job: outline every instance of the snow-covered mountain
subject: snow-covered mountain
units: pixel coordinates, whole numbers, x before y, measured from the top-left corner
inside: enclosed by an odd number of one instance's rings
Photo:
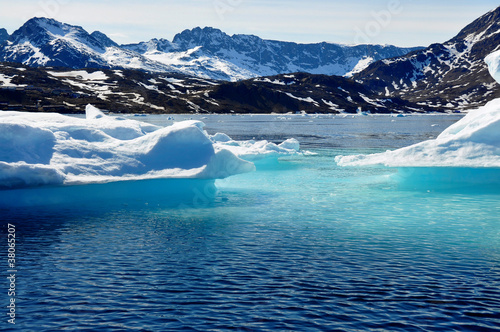
[[[198,27],[191,30],[186,30],[176,35],[171,43],[164,39],[150,41],[137,44],[123,45],[123,47],[138,52],[151,59],[168,65],[177,66],[183,62],[186,69],[185,63],[196,64],[190,68],[192,73],[203,77],[206,64],[211,70],[218,68],[229,76],[236,79],[275,75],[282,73],[305,72],[317,74],[348,76],[365,68],[371,63],[378,60],[403,55],[420,48],[401,48],[389,45],[364,45],[350,46],[331,43],[302,44],[262,39],[256,36],[238,34],[230,36],[218,29],[207,27],[202,29]],[[239,71],[239,75],[233,71]]]
[[[381,60],[369,66],[366,70],[354,75],[354,79],[359,82],[387,97],[399,96],[412,102],[437,109],[465,109],[477,107],[483,104],[493,97],[500,97],[497,84],[489,74],[484,58],[489,54],[500,48],[500,6],[479,18],[467,26],[452,39],[442,44],[434,44],[425,49],[413,52],[401,57]]]
[[[173,68],[177,71],[185,74],[203,78],[230,81],[236,81],[256,76],[250,71],[240,67],[236,64],[208,53],[203,50],[201,46],[197,46],[189,49],[181,49],[167,40],[163,39],[154,39],[146,42],[130,45],[122,45],[123,49],[136,52],[141,55],[150,60],[169,67]]]
[[[51,19],[44,19],[34,18],[25,23],[21,28],[17,30],[8,38],[7,43],[1,53],[4,61],[20,62],[28,65],[41,66],[47,65],[80,67],[103,66],[106,64],[98,55],[105,52],[105,47],[87,33],[84,29],[80,27],[63,24]]]
[[[2,28],[0,28],[0,44],[1,44],[6,41],[9,37],[9,35],[6,29]]]
[[[119,45],[108,37],[105,34],[98,31],[93,31],[95,32],[91,33],[91,36],[98,41],[99,43],[105,47],[119,47]]]
[[[42,18],[32,18],[10,36],[0,49],[0,61],[17,62],[32,66],[62,66],[76,69],[89,67],[138,69],[156,72],[181,73],[206,78],[230,81],[235,81],[259,76],[302,71],[310,73],[347,76],[364,68],[373,61],[405,54],[413,49],[392,46],[370,45],[348,46],[330,43],[304,44],[266,40],[250,35],[236,35],[230,36],[217,29],[210,28],[186,30],[175,36],[172,42],[165,39],[153,39],[147,42],[120,46],[102,33],[97,31],[90,34],[81,27],[62,23],[52,19]]]
[[[81,27],[62,23],[52,19],[44,18],[32,18],[9,37],[0,52],[0,61],[17,62],[32,66],[57,66],[73,68],[79,68],[94,67],[99,68],[118,67],[160,71],[174,71],[174,69],[148,59],[137,53],[121,48],[104,34],[97,32],[90,34]]]

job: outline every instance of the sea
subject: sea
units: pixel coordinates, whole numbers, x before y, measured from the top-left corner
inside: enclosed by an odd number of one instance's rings
[[[47,204],[0,208],[0,261],[2,281],[0,291],[0,331],[9,331],[402,331],[500,331],[500,189],[497,185],[461,183],[459,178],[452,184],[444,185],[427,181],[400,181],[399,170],[382,166],[340,167],[333,160],[339,155],[375,153],[395,149],[433,138],[461,118],[460,114],[432,114],[400,117],[385,115],[152,115],[129,118],[161,125],[191,119],[204,121],[208,134],[225,133],[236,140],[266,140],[278,143],[290,138],[298,139],[304,154],[256,162],[257,171],[214,181],[169,181],[155,180],[74,188],[31,189],[30,195],[47,197]],[[68,200],[56,204],[49,199],[51,195],[63,195]]]

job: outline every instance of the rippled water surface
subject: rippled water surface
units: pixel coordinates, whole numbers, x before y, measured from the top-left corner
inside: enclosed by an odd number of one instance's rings
[[[438,188],[430,184],[416,189],[401,186],[394,178],[395,170],[380,167],[360,168],[339,168],[332,159],[339,154],[374,152],[403,146],[434,137],[459,117],[428,115],[403,118],[379,117],[334,118],[259,116],[249,117],[210,116],[204,120],[210,133],[221,131],[239,139],[264,138],[277,141],[296,136],[313,155],[283,158],[279,163],[260,162],[257,172],[216,181],[217,190],[208,182],[191,187],[192,195],[179,197],[158,195],[124,201],[89,200],[84,196],[69,205],[0,210],[3,250],[7,252],[5,223],[15,224],[17,237],[16,328],[22,331],[57,331],[61,330],[106,331],[489,331],[500,330],[500,190],[494,186]],[[8,283],[4,280],[0,299],[6,307]],[[3,308],[1,328],[9,329],[7,310]],[[162,117],[148,117],[149,122],[166,122]],[[3,273],[7,270],[4,254]]]

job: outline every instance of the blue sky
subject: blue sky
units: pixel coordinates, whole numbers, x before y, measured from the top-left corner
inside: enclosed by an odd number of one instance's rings
[[[128,0],[17,0],[8,2],[4,1],[0,15],[0,27],[6,28],[10,34],[33,16],[51,17],[63,22],[81,26],[90,32],[97,30],[103,32],[119,43],[130,43],[148,40],[152,38],[165,38],[171,40],[175,34],[185,29],[208,26],[218,28],[231,35],[236,33],[257,35],[263,38],[308,43],[325,41],[349,44],[365,43],[392,44],[400,46],[427,46],[432,43],[445,41],[453,37],[466,25],[485,13],[499,6],[498,0],[453,1],[405,0],[360,0],[356,1],[318,0],[299,1],[295,0],[183,0],[179,1],[163,0],[142,1]]]

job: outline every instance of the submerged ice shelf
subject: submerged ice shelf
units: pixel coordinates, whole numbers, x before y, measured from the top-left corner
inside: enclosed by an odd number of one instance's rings
[[[171,179],[218,179],[255,170],[255,165],[247,159],[298,153],[299,148],[298,141],[290,140],[279,146],[268,142],[237,142],[222,134],[211,136],[203,130],[204,124],[199,121],[182,121],[167,127],[161,127],[125,118],[109,116],[89,104],[84,119],[55,114],[42,114],[11,112],[0,112],[0,188],[5,190],[53,185],[70,185],[93,184],[132,180]]]

